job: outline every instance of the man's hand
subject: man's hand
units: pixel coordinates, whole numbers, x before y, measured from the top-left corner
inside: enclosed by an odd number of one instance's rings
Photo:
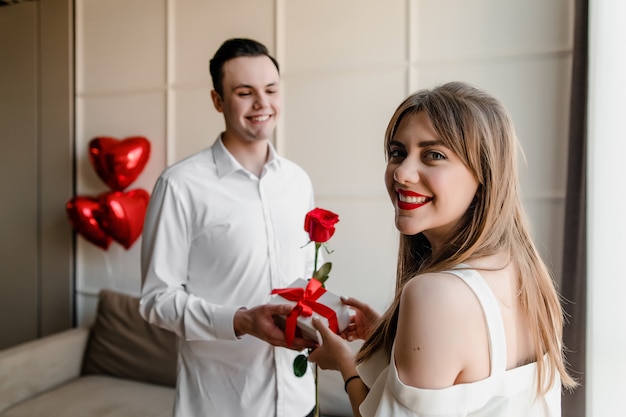
[[[277,326],[274,320],[274,316],[286,316],[291,312],[292,308],[289,304],[267,304],[254,307],[250,309],[242,308],[235,313],[234,320],[234,326],[235,334],[239,337],[246,334],[259,338],[274,346],[283,347],[287,347],[287,345],[284,331]],[[317,343],[303,338],[295,337],[292,344],[289,348],[298,351],[308,348],[313,348],[317,346]]]

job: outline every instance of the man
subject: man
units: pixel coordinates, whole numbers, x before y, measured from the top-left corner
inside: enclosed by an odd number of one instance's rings
[[[224,116],[225,128],[212,146],[166,169],[157,180],[145,219],[141,259],[143,280],[140,312],[147,321],[177,334],[179,341],[177,391],[174,413],[175,417],[212,416],[306,416],[314,406],[314,384],[311,371],[302,378],[295,377],[292,364],[297,351],[312,346],[300,337],[287,350],[284,334],[274,323],[272,315],[286,315],[291,307],[267,305],[272,289],[286,287],[297,278],[312,276],[314,250],[303,229],[305,215],[313,206],[313,191],[309,177],[299,166],[277,155],[269,140],[279,117],[282,103],[278,65],[261,43],[247,39],[230,39],[223,44],[209,63],[214,89],[210,92],[214,106]]]

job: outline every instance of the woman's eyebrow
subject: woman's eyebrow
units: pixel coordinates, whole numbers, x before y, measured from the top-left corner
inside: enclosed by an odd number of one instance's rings
[[[443,142],[439,140],[423,140],[425,141],[419,141],[418,146],[422,147],[439,146],[443,146]],[[393,140],[389,142],[389,146],[394,146],[405,147],[405,146],[402,142],[395,140]]]
[[[391,140],[389,143],[389,146],[393,146],[404,147],[406,146],[401,142],[395,140]]]
[[[419,146],[422,147],[438,146],[443,145],[443,142],[439,140],[426,140],[419,142]]]

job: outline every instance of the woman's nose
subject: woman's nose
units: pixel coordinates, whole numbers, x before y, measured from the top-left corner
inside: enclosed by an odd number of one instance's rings
[[[401,184],[409,184],[416,183],[420,180],[419,169],[418,165],[406,159],[394,170],[394,180]]]

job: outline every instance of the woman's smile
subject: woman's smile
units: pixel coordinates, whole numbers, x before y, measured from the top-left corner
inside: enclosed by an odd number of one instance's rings
[[[423,195],[407,190],[397,189],[396,191],[398,198],[398,208],[405,210],[411,210],[416,209],[431,201],[433,198]]]

